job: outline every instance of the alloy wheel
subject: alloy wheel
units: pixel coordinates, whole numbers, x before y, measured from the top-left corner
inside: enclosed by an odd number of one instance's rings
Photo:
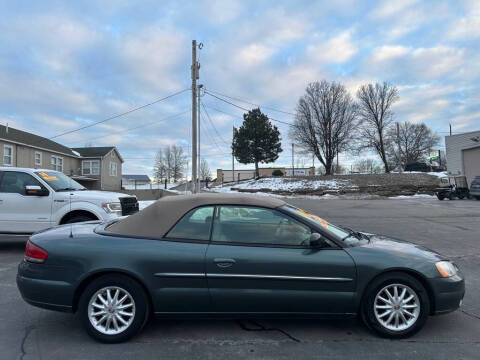
[[[418,296],[414,290],[403,284],[389,284],[381,289],[377,294],[374,301],[374,313],[377,320],[382,326],[391,331],[395,331],[396,332],[405,330],[413,326],[420,316],[420,301]]]
[[[88,307],[88,317],[93,327],[102,334],[109,335],[116,335],[121,333],[127,329],[132,323],[135,317],[135,303],[133,298],[127,290],[114,286],[109,287],[105,287],[97,291],[90,299]]]

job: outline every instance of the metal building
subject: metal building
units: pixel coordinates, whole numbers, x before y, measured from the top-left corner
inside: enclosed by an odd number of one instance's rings
[[[446,148],[447,166],[448,173],[452,175],[466,175],[468,183],[470,185],[475,176],[480,176],[480,131],[474,131],[445,137]]]

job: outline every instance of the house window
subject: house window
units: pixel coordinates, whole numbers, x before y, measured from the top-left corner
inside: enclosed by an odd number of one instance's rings
[[[4,145],[4,149],[3,162],[4,165],[11,166],[13,165],[13,147],[9,145]]]
[[[110,176],[115,177],[117,176],[117,163],[113,162],[110,162]]]
[[[51,155],[51,169],[56,171],[63,172],[63,158],[61,157]]]
[[[99,171],[100,165],[99,160],[86,160],[82,162],[82,175],[99,175]]]
[[[35,152],[35,165],[38,166],[42,166],[42,153],[40,152]]]

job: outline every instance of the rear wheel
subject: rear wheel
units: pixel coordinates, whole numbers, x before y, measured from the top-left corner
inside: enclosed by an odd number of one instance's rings
[[[136,335],[143,327],[148,320],[149,310],[149,305],[147,296],[141,285],[134,280],[126,276],[114,274],[103,276],[95,280],[87,286],[80,299],[79,310],[82,321],[89,335],[102,342],[111,343],[116,343],[125,341]]]
[[[402,273],[390,273],[382,276],[375,280],[368,288],[364,299],[363,308],[363,317],[368,326],[384,337],[393,338],[404,338],[413,335],[423,327],[429,315],[430,307],[428,295],[425,289],[421,283],[410,275]]]
[[[444,193],[438,193],[436,194],[438,199],[440,200],[444,200],[445,196]]]
[[[475,196],[476,201],[477,200],[480,200],[480,196]]]

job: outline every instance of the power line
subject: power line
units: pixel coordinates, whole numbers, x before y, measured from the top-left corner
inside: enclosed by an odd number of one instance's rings
[[[49,138],[50,140],[75,132],[88,128],[92,127],[97,125],[126,115],[139,110],[155,104],[173,97],[190,90],[190,88],[187,88],[175,93],[146,104],[132,109],[120,114],[115,115],[105,119],[95,122],[91,124],[80,127],[76,129],[70,130],[59,134]]]
[[[296,116],[296,114],[282,110],[276,109],[272,107],[256,104],[246,100],[240,98],[234,97],[212,90],[209,89],[209,91],[215,94],[234,100],[246,103],[260,108],[260,107],[274,111],[281,113],[283,113],[289,115]]]
[[[88,141],[94,140],[111,136],[112,135],[116,135],[124,133],[141,128],[147,127],[148,126],[155,125],[174,118],[179,117],[179,116],[190,112],[190,110],[186,110],[186,111],[167,117],[166,118],[151,122],[145,124],[130,128],[122,130],[122,131],[115,132],[100,136],[92,138],[89,138]],[[79,143],[82,141],[76,141],[78,142],[73,142],[75,143]]]
[[[214,124],[204,104],[202,102],[202,106],[206,114],[210,124],[215,132],[222,142],[224,142],[227,146],[231,146],[230,145],[227,141],[226,142],[223,138],[219,133]]]
[[[205,93],[217,99],[235,107],[248,112],[252,110],[247,108],[246,108],[227,100],[220,97],[212,93],[211,93],[207,90],[205,90]],[[290,126],[295,126],[294,124],[290,123],[280,120],[273,118],[269,116],[268,118],[273,121],[276,122],[284,124]]]

